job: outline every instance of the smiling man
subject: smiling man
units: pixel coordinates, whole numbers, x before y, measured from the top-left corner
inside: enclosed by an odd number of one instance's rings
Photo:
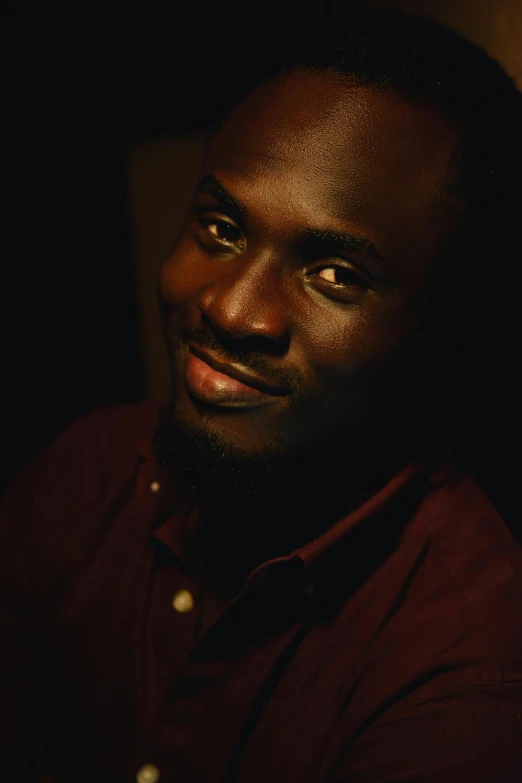
[[[7,780],[112,781],[207,783],[281,782],[514,783],[522,779],[522,566],[519,546],[499,512],[473,477],[455,429],[466,394],[476,394],[473,344],[485,345],[511,300],[495,265],[499,241],[507,254],[519,206],[521,97],[503,71],[480,50],[434,24],[415,18],[387,16],[360,17],[344,29],[320,29],[224,116],[212,136],[183,229],[158,278],[158,294],[173,383],[169,402],[96,411],[70,427],[28,465],[8,492],[3,516],[3,687]],[[468,355],[458,352],[472,334]]]

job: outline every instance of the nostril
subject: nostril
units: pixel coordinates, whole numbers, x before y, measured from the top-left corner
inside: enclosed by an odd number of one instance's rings
[[[287,341],[287,327],[285,313],[277,299],[265,300],[255,294],[250,297],[240,296],[234,290],[220,291],[216,290],[212,291],[207,289],[200,297],[199,307],[203,320],[223,339],[242,340],[259,339],[263,346],[276,342]]]
[[[231,356],[241,359],[242,355],[267,354],[273,356],[284,356],[288,351],[290,344],[290,334],[286,329],[280,334],[267,333],[264,329],[256,333],[254,330],[246,331],[234,330],[230,328],[224,328],[208,314],[202,311],[201,316],[201,325],[206,328],[205,332],[215,335],[215,340],[200,339],[200,344],[215,350],[221,349]]]

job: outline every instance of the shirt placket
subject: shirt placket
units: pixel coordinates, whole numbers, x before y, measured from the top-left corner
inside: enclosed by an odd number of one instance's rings
[[[306,602],[306,589],[297,581],[285,596],[263,585],[262,573],[257,576],[224,611],[190,651],[178,674],[167,690],[146,732],[146,740],[141,754],[144,768],[148,765],[158,771],[157,781],[174,780],[190,783],[203,780],[212,783],[226,779],[259,711],[302,637],[306,625],[302,611],[295,612],[301,601]]]

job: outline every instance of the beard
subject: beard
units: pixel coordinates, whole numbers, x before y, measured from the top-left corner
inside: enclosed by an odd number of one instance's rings
[[[171,402],[160,411],[152,442],[154,453],[159,463],[172,477],[192,509],[198,508],[196,528],[188,521],[186,538],[211,580],[232,593],[237,592],[251,571],[261,562],[281,554],[287,554],[309,537],[305,531],[296,531],[288,513],[288,488],[292,486],[296,497],[295,464],[287,445],[277,436],[259,452],[254,454],[225,440],[210,429],[188,423],[177,413],[175,404]]]
[[[401,404],[393,398],[372,406],[370,418],[364,408],[374,395],[378,400],[383,385],[370,376],[362,385],[354,378],[353,405],[346,401],[347,418],[336,422],[322,415],[322,409],[341,409],[336,399],[331,405],[318,405],[317,395],[312,395],[302,377],[277,377],[291,389],[289,408],[297,413],[303,424],[303,437],[274,431],[263,447],[251,450],[219,434],[212,424],[223,414],[195,401],[198,415],[189,419],[178,408],[179,386],[182,382],[176,360],[182,344],[191,338],[204,347],[218,351],[222,346],[206,328],[178,326],[165,332],[171,367],[172,392],[169,403],[161,409],[153,435],[152,444],[158,464],[171,475],[178,486],[192,496],[195,504],[212,513],[226,511],[227,515],[261,517],[268,509],[273,520],[302,501],[304,513],[314,510],[314,497],[317,493],[323,506],[329,501],[336,509],[364,496],[367,486],[379,481],[382,463],[401,461],[403,448],[409,450],[410,435],[402,425]],[[228,354],[270,378],[270,366],[253,352],[242,353],[236,346],[226,345]],[[229,411],[226,416],[242,415],[241,411]]]
[[[269,494],[273,493],[289,474],[302,448],[292,444],[279,432],[274,432],[264,446],[254,451],[232,442],[216,432],[211,424],[222,414],[194,400],[199,415],[196,421],[187,421],[178,408],[179,387],[182,383],[176,359],[185,344],[191,339],[201,346],[220,354],[224,346],[229,356],[262,375],[289,389],[289,410],[297,408],[306,400],[307,388],[305,380],[298,372],[286,373],[280,370],[275,378],[269,362],[254,351],[242,349],[222,338],[219,342],[209,329],[200,326],[190,327],[184,323],[171,330],[164,323],[164,337],[171,366],[171,400],[160,410],[152,441],[153,450],[160,465],[201,505],[215,507],[225,505],[228,509],[248,503],[252,509]],[[228,410],[227,416],[241,416],[242,412]]]
[[[403,463],[406,457],[396,439],[388,436],[383,421],[378,420],[360,430],[339,431],[329,438],[296,444],[275,433],[260,450],[250,451],[216,433],[211,421],[221,414],[201,408],[199,420],[187,420],[177,409],[175,390],[169,403],[161,409],[153,435],[152,446],[158,463],[171,475],[175,483],[190,500],[190,505],[199,509],[197,534],[198,550],[207,568],[221,584],[236,589],[256,565],[264,560],[288,554],[319,536],[330,526],[380,488]]]
[[[274,435],[269,443],[254,454],[246,449],[229,442],[204,425],[206,419],[210,420],[215,414],[205,412],[202,417],[202,427],[187,423],[177,412],[175,403],[171,401],[161,409],[152,439],[154,453],[160,465],[169,472],[182,487],[191,494],[199,504],[206,506],[240,506],[246,503],[253,506],[277,492],[277,487],[285,480],[295,463],[295,455],[281,436]]]

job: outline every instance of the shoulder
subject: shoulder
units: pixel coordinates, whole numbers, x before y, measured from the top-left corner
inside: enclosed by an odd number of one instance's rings
[[[426,701],[465,691],[522,682],[522,552],[498,513],[471,477],[461,477],[455,482],[432,487],[421,503],[399,545],[389,558],[360,591],[360,600],[364,597],[365,624],[373,611],[374,630],[361,661],[363,666],[357,692],[351,697],[350,711],[355,724],[370,713],[396,714]]]
[[[368,582],[365,611],[372,597],[379,609],[370,643],[366,647],[346,708],[331,736],[330,757],[341,759],[338,776],[325,775],[324,780],[344,781],[352,778],[385,781],[405,778],[405,770],[415,769],[419,780],[492,780],[494,770],[507,772],[498,780],[518,781],[522,762],[520,739],[522,700],[522,552],[502,518],[471,476],[460,476],[458,480],[433,486],[419,507],[401,544],[381,570],[373,586]]]
[[[484,641],[485,648],[492,661],[508,671],[513,665],[522,673],[522,556],[522,549],[497,510],[472,477],[467,475],[440,488],[431,502],[431,508],[425,517],[430,536],[432,553],[440,567],[439,578],[445,582],[446,590],[453,595],[455,604]]]
[[[108,509],[129,482],[140,463],[140,455],[150,438],[161,404],[145,402],[100,408],[81,416],[59,433],[27,463],[14,479],[4,494],[0,511],[0,549],[4,579],[9,571],[14,580],[24,581],[28,589],[54,580],[54,575],[61,571],[70,573],[83,558],[99,528]]]
[[[85,447],[97,449],[99,454],[108,453],[112,459],[125,459],[125,456],[136,455],[142,447],[144,441],[150,434],[158,416],[160,403],[144,401],[140,402],[100,407],[92,410],[75,420],[55,437],[44,451],[44,455],[50,456],[58,453],[75,451],[81,454]]]
[[[77,483],[82,479],[97,480],[100,485],[109,485],[131,469],[144,445],[150,437],[161,405],[152,401],[120,405],[100,407],[82,415],[67,426],[29,460],[15,478],[7,492],[7,498],[24,496],[28,501],[30,492],[37,485],[45,485],[47,498],[52,488],[60,487],[62,494],[69,482]]]

